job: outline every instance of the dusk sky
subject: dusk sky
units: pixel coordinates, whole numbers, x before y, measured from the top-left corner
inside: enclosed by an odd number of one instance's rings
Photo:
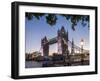
[[[69,39],[71,42],[73,37],[75,45],[80,46],[80,40],[83,39],[84,39],[84,49],[89,49],[89,30],[87,25],[83,27],[80,22],[79,22],[75,28],[76,28],[74,32],[71,27],[71,23],[70,20],[66,20],[64,17],[57,15],[58,19],[56,24],[54,26],[50,26],[50,25],[46,23],[46,20],[44,16],[39,19],[41,20],[37,20],[34,16],[32,19],[33,20],[27,20],[29,19],[25,18],[25,46],[26,44],[25,50],[26,48],[25,52],[27,53],[32,52],[39,51],[39,50],[41,46],[41,39],[45,36],[49,39],[53,38],[57,36],[57,31],[59,28],[60,30],[63,25],[66,31],[68,30],[69,35]],[[55,45],[51,45],[50,48],[50,53],[55,52],[57,52],[57,44],[53,44]]]

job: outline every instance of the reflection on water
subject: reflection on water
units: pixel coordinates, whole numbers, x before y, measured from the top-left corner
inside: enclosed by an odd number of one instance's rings
[[[30,61],[25,61],[25,68],[32,68],[35,67],[33,68],[38,67],[42,67],[42,62]]]

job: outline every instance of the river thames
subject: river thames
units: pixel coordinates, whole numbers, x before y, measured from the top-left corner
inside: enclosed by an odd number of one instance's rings
[[[42,67],[42,62],[30,61],[25,61],[25,68],[33,68]]]

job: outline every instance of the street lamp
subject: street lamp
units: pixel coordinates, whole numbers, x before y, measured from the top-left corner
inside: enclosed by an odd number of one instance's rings
[[[81,53],[83,53],[83,49],[84,41],[82,38],[80,42],[81,48]]]
[[[84,58],[83,49],[84,41],[82,38],[80,42],[81,48],[81,63],[83,66]]]

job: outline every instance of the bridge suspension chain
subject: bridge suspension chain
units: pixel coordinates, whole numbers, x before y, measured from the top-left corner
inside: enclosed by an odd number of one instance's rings
[[[63,37],[64,44],[68,45],[69,44],[72,45],[72,43],[69,39],[68,42],[68,44],[65,39]],[[78,52],[79,51],[82,49],[80,47],[74,44],[74,50],[75,48]],[[88,52],[89,51],[84,49],[83,48],[84,52]]]

